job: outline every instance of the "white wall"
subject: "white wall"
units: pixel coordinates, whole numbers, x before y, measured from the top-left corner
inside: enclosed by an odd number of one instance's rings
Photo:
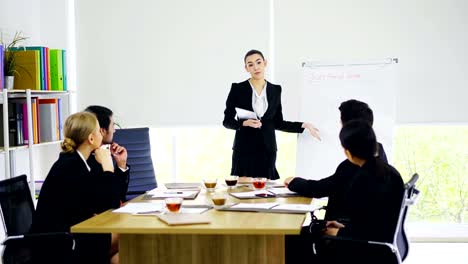
[[[67,37],[67,30],[68,24],[67,13],[68,5],[73,0],[0,0],[0,29],[4,34],[5,38],[9,40],[13,36],[15,32],[22,31],[24,36],[29,37],[25,44],[28,45],[38,45],[47,46],[51,48],[67,49],[69,45]]]
[[[24,35],[31,38],[27,41],[34,44],[40,40],[40,13],[38,12],[40,5],[40,1],[28,0],[17,0],[13,1],[9,0],[0,0],[0,31],[4,33],[4,38],[9,41],[17,31],[22,31]]]
[[[397,123],[417,122],[468,122],[468,105],[465,100],[468,96],[468,79],[466,75],[468,68],[468,18],[465,14],[468,10],[468,2],[463,0],[396,0],[392,1],[374,0],[341,1],[337,0],[320,1],[316,0],[291,0],[289,1],[275,1],[275,13],[276,79],[283,83],[287,98],[294,102],[298,102],[300,87],[302,81],[300,63],[309,60],[319,61],[324,60],[345,61],[375,59],[394,57],[399,58],[398,70],[399,82],[397,96]],[[287,104],[287,112],[297,114],[299,109],[297,104]]]
[[[113,109],[118,122],[125,126],[151,125],[156,126],[201,125],[220,125],[222,121],[225,101],[232,82],[238,82],[249,78],[244,69],[243,56],[249,49],[256,48],[264,51],[268,56],[268,40],[269,36],[268,17],[269,11],[268,0],[252,1],[248,0],[226,1],[213,0],[197,1],[188,0],[166,1],[145,0],[140,2],[107,0],[103,1],[83,0],[76,2],[77,18],[77,48],[78,104],[81,109],[90,104],[103,104]]]
[[[176,1],[140,1],[137,6],[133,1],[101,1],[77,0],[79,104],[81,108],[91,103],[109,105],[125,125],[181,125],[220,124],[229,83],[247,78],[241,59],[246,50],[253,48],[264,50],[268,58],[274,56],[275,80],[283,86],[284,115],[289,119],[297,119],[301,72],[300,63],[307,60],[325,60],[344,61],[378,59],[393,57],[399,58],[399,87],[397,101],[397,122],[467,122],[468,105],[464,102],[468,95],[466,72],[468,68],[468,42],[467,19],[468,2],[461,0],[430,0],[396,1],[374,0],[340,1],[297,0],[285,1],[274,0],[274,54],[270,49],[268,12],[270,1]]]

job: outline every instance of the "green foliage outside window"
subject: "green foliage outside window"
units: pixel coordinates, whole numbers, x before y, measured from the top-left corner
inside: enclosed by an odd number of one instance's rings
[[[413,208],[409,217],[410,221],[427,222],[466,223],[468,218],[468,126],[424,126],[403,126],[395,129],[393,163],[406,181],[413,173],[417,172],[421,176],[417,185],[421,192],[418,202]]]

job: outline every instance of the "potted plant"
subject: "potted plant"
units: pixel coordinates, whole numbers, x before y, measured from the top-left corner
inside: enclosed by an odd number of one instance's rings
[[[21,32],[16,32],[11,42],[8,44],[5,43],[3,37],[3,32],[1,35],[0,42],[3,46],[5,50],[4,59],[4,67],[5,85],[4,89],[12,89],[14,85],[14,75],[19,74],[17,70],[20,66],[16,64],[16,53],[11,51],[13,48],[19,46],[17,45],[29,38],[28,37],[24,37]]]

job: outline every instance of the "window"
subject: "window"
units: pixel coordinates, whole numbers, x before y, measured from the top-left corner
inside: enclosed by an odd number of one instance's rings
[[[392,163],[398,170],[406,182],[415,171],[421,176],[417,185],[421,192],[418,203],[410,210],[409,221],[414,222],[437,223],[467,223],[468,211],[468,126],[414,125],[396,126],[394,137],[394,145]],[[157,128],[151,130],[152,148],[158,182],[183,181],[199,181],[207,176],[213,176],[221,178],[230,173],[232,149],[234,131],[219,127],[177,127],[175,128]],[[277,162],[277,169],[283,179],[295,174],[297,135],[292,133],[277,132],[278,151]]]
[[[220,178],[230,174],[232,151],[232,146],[235,132],[222,127],[178,127],[176,128],[156,128],[150,130],[152,149],[152,153],[158,182],[183,181],[194,182],[199,181],[207,176],[213,176]],[[297,134],[289,133],[277,132],[278,155],[277,156],[277,169],[282,179],[294,175],[295,169]]]
[[[422,191],[418,201],[410,212],[409,221],[416,222],[447,223],[468,223],[468,126],[430,125],[408,125],[406,126],[398,126],[395,131],[394,140],[394,164],[406,182],[415,171],[421,176],[416,187]]]

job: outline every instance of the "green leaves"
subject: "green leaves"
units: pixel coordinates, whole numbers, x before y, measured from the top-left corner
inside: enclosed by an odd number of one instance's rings
[[[11,42],[8,44],[5,43],[3,35],[3,31],[0,35],[0,44],[4,45],[5,50],[4,63],[4,75],[7,76],[14,76],[15,74],[19,75],[17,69],[22,66],[18,66],[16,63],[16,56],[15,52],[10,51],[19,45],[19,44],[28,39],[28,37],[23,36],[21,31],[18,32],[16,32]]]

